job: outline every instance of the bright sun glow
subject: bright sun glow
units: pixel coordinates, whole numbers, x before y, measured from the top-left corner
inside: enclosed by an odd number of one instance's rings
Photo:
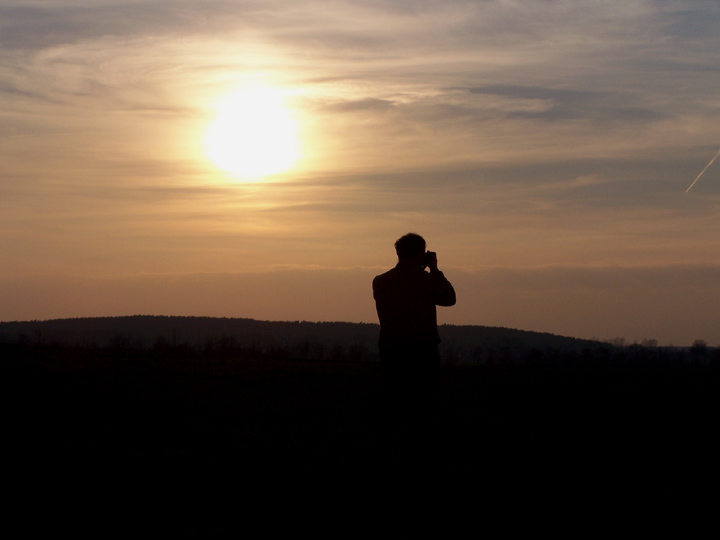
[[[299,141],[297,125],[289,109],[285,106],[282,94],[276,89],[268,87],[253,87],[243,89],[226,97],[219,103],[217,117],[207,132],[206,141],[206,152],[208,157],[221,169],[236,175],[245,180],[259,180],[266,176],[287,171],[293,166],[300,156]]]

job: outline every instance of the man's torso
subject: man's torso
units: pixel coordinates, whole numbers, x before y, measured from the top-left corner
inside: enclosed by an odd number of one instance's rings
[[[376,277],[373,281],[373,292],[381,327],[381,343],[432,344],[438,343],[435,289],[433,277],[419,268],[404,266],[400,263],[396,267]]]

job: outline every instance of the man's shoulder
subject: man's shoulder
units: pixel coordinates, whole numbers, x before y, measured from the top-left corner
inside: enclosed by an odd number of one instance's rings
[[[377,275],[373,280],[373,283],[380,282],[387,282],[396,280],[405,281],[409,279],[414,281],[418,279],[423,280],[430,280],[432,276],[427,272],[423,271],[420,269],[414,269],[398,265],[381,274]]]
[[[374,277],[373,282],[373,287],[377,287],[376,286],[392,279],[392,277],[396,272],[396,268],[393,268],[385,272]]]
[[[402,288],[405,281],[405,278],[402,271],[396,266],[383,273],[378,275],[373,279],[372,286],[373,290],[376,295],[379,294],[384,297],[401,288]]]
[[[383,279],[387,277],[387,276],[391,276],[392,274],[396,273],[398,267],[394,267],[379,275],[375,276],[374,281],[379,279]]]

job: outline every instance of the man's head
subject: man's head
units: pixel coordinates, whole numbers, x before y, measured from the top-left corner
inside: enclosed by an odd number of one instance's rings
[[[396,252],[400,261],[409,261],[419,258],[421,261],[425,254],[426,246],[426,242],[420,235],[413,233],[408,233],[397,240],[395,243]]]

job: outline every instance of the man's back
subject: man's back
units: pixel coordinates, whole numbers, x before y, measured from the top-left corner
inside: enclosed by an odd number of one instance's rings
[[[451,306],[455,304],[455,293],[452,286],[440,271],[430,273],[423,271],[422,266],[401,262],[396,267],[376,277],[373,281],[373,292],[381,328],[380,342],[390,344],[413,344],[418,345],[438,343],[436,305]]]

